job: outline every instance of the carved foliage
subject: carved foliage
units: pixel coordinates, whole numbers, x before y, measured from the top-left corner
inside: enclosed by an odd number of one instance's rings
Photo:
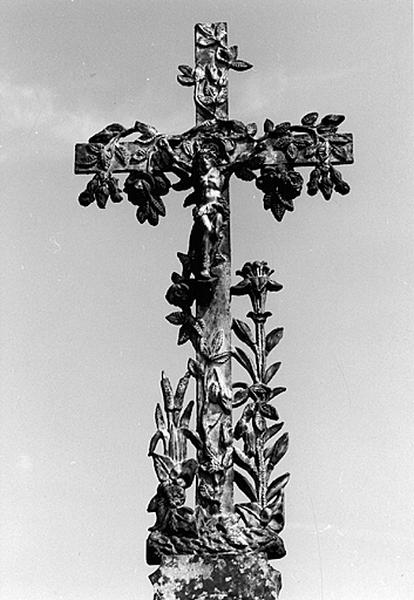
[[[185,505],[185,489],[191,486],[198,468],[197,460],[187,457],[187,433],[190,429],[190,421],[194,404],[191,400],[183,411],[184,398],[191,375],[187,372],[180,380],[174,394],[169,378],[162,373],[161,384],[164,403],[164,413],[159,403],[156,407],[155,418],[157,429],[150,442],[149,453],[153,460],[154,467],[159,483],[156,494],[149,503],[148,511],[156,513],[156,522],[150,531],[154,532],[155,540],[160,533],[166,536],[188,536],[193,537],[197,535],[194,513],[192,509]],[[153,537],[151,533],[148,544],[148,548],[151,553]],[[158,444],[162,444],[163,454],[156,453]]]
[[[286,122],[276,125],[268,118],[264,124],[264,135],[256,141],[255,148],[247,162],[247,167],[254,169],[260,168],[260,175],[256,179],[256,186],[264,192],[263,202],[265,210],[270,210],[277,221],[281,221],[286,211],[294,211],[293,200],[301,194],[304,181],[300,173],[295,170],[295,166],[308,165],[316,165],[310,175],[307,187],[308,195],[314,195],[320,190],[325,199],[330,200],[333,190],[343,195],[350,191],[349,185],[343,181],[342,176],[332,163],[343,162],[352,162],[352,142],[348,135],[337,135],[337,127],[346,118],[341,115],[327,115],[317,124],[318,113],[310,113],[302,118],[300,126]]]
[[[194,99],[202,119],[221,118],[227,118],[228,78],[228,70],[244,71],[252,68],[251,64],[238,58],[238,46],[227,46],[227,33],[225,23],[200,23],[196,25],[196,64],[194,70],[188,65],[178,65],[179,73],[176,80],[183,86],[195,86]]]
[[[275,437],[283,426],[276,409],[270,402],[277,396],[285,391],[284,387],[271,388],[269,384],[280,368],[281,362],[267,363],[268,356],[283,337],[283,328],[276,328],[265,334],[265,324],[271,313],[265,311],[266,298],[269,291],[279,291],[283,286],[271,279],[272,272],[266,262],[246,263],[238,274],[242,276],[243,280],[231,289],[234,295],[249,295],[253,310],[246,315],[254,322],[254,332],[246,322],[234,318],[232,328],[236,336],[253,354],[253,360],[241,347],[236,347],[233,352],[234,357],[250,376],[252,383],[237,382],[234,386],[236,390],[233,399],[234,408],[244,406],[242,413],[234,428],[234,439],[243,441],[243,449],[234,446],[234,462],[240,470],[235,470],[234,479],[236,484],[247,497],[249,502],[236,505],[236,511],[243,519],[247,528],[254,531],[256,544],[272,558],[283,556],[284,552],[283,544],[278,535],[284,525],[284,488],[288,481],[289,474],[284,474],[270,481],[274,468],[283,457],[288,447],[288,433],[283,434],[274,441]]]

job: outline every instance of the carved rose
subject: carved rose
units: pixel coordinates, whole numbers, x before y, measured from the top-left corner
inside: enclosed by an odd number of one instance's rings
[[[158,224],[160,216],[165,216],[166,212],[164,204],[160,197],[166,195],[170,188],[170,183],[166,176],[160,171],[152,174],[140,171],[133,171],[128,176],[124,185],[124,190],[128,197],[129,202],[138,207],[136,214],[137,219],[141,223],[148,221],[149,224],[154,226]]]

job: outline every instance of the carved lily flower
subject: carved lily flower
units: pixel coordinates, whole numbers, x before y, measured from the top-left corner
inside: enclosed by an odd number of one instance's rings
[[[252,302],[254,310],[262,316],[268,315],[269,317],[270,313],[263,313],[267,292],[280,291],[284,286],[270,278],[274,272],[265,261],[246,262],[241,270],[236,271],[236,274],[244,278],[239,283],[231,287],[231,294],[239,296],[248,294]]]
[[[129,202],[138,207],[136,214],[137,219],[141,223],[148,221],[149,224],[154,226],[158,224],[160,216],[165,216],[166,212],[164,204],[160,197],[167,194],[170,187],[170,183],[166,176],[160,171],[151,175],[150,173],[139,171],[132,171],[128,176],[124,185],[124,190],[127,194]]]

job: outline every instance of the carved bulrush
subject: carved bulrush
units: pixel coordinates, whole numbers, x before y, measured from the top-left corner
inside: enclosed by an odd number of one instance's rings
[[[311,166],[306,192],[313,197],[319,192],[328,201],[334,191],[344,196],[350,189],[336,167],[353,162],[353,142],[351,133],[337,133],[345,117],[331,113],[320,119],[317,113],[307,113],[298,124],[265,120],[261,135],[256,124],[228,119],[228,72],[249,70],[252,65],[238,58],[238,46],[228,46],[226,23],[198,23],[195,28],[195,66],[179,65],[178,83],[194,88],[196,125],[183,133],[167,135],[138,120],[130,129],[114,122],[90,138],[88,144],[76,144],[75,173],[94,175],[79,197],[80,205],[106,208],[109,200],[119,204],[125,196],[135,208],[137,221],[155,226],[166,213],[165,198],[171,190],[189,192],[183,206],[193,206],[193,222],[186,253],[178,252],[182,272],[173,272],[165,298],[175,308],[165,318],[178,328],[178,345],[190,342],[195,354],[188,361],[187,368],[174,393],[169,379],[163,374],[161,380],[164,410],[157,404],[155,416],[157,430],[151,440],[149,451],[158,481],[158,488],[147,509],[156,516],[147,541],[147,562],[165,565],[177,556],[177,564],[197,564],[197,557],[228,555],[229,564],[236,564],[237,553],[246,556],[245,565],[252,563],[262,573],[264,556],[280,559],[286,552],[279,534],[284,526],[284,490],[290,474],[279,474],[273,479],[273,472],[288,449],[288,433],[278,435],[283,426],[273,402],[286,388],[270,386],[282,363],[268,363],[269,356],[284,335],[280,326],[266,333],[265,328],[271,313],[266,310],[267,293],[281,290],[266,262],[247,262],[238,273],[242,280],[231,288],[230,210],[229,181],[233,174],[243,181],[252,181],[263,193],[263,206],[279,221],[294,208],[294,200],[300,196],[305,180],[296,168]],[[253,308],[247,315],[253,324],[231,318],[230,295],[248,295]],[[280,574],[269,573],[257,585],[263,600],[276,598],[280,585]],[[232,384],[231,357],[244,368],[252,381]],[[240,600],[247,600],[246,592],[252,581],[240,568]],[[169,594],[172,588],[157,583],[156,600],[179,599]],[[184,397],[191,378],[195,383],[196,398],[184,407]],[[246,495],[248,501],[233,505],[233,483]],[[186,506],[186,493],[195,481],[195,509]],[[214,597],[227,597],[226,577],[214,589]],[[231,346],[231,330],[246,348]],[[127,174],[122,190],[115,173]],[[187,599],[195,598],[190,577]],[[236,410],[239,415],[233,428],[232,415]],[[190,441],[193,457],[186,455]],[[172,185],[171,174],[177,179]]]

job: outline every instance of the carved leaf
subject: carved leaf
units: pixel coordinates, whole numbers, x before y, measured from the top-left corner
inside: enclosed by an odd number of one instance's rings
[[[243,342],[253,349],[255,347],[255,343],[252,331],[249,325],[241,320],[237,319],[233,319],[232,324],[232,329],[238,338]]]
[[[125,127],[118,123],[112,123],[99,132],[93,135],[88,141],[93,144],[106,144],[112,139],[118,135],[126,131]]]
[[[249,392],[248,389],[241,389],[234,393],[233,398],[233,408],[236,408],[242,405],[247,400],[249,396]]]
[[[221,104],[226,101],[228,96],[228,92],[227,88],[224,87],[218,94],[216,98],[216,102],[219,104]]]
[[[184,461],[181,466],[181,471],[180,475],[184,480],[186,487],[190,487],[198,469],[198,464],[196,460],[191,458]]]
[[[258,128],[256,123],[253,122],[246,125],[246,130],[248,134],[249,135],[253,137],[256,135]]]
[[[190,373],[186,372],[183,377],[179,380],[174,397],[174,400],[176,409],[181,410],[183,403],[185,394],[189,383],[190,377]]]
[[[171,313],[165,317],[171,324],[178,325],[182,325],[185,321],[185,316],[183,312],[174,312],[172,313]]]
[[[177,81],[182,85],[188,87],[193,86],[195,82],[193,77],[191,77],[184,75],[177,75]]]
[[[126,167],[128,164],[130,158],[130,154],[127,149],[123,146],[116,145],[114,153],[115,157],[118,162],[122,167]]]
[[[349,160],[349,153],[346,147],[342,145],[332,144],[331,143],[331,148],[330,146],[331,151],[335,158],[339,160],[344,162]]]
[[[208,47],[216,44],[217,43],[215,39],[212,37],[199,37],[196,44],[202,47]]]
[[[224,364],[229,358],[230,357],[230,353],[228,352],[223,352],[225,353],[220,353],[212,356],[210,360],[214,363],[220,364]]]
[[[328,114],[321,119],[321,125],[325,126],[326,127],[338,127],[345,119],[345,115]]]
[[[172,388],[169,378],[165,376],[164,372],[162,372],[161,377],[161,385],[165,408],[167,410],[173,410],[174,406],[174,400]]]
[[[225,24],[220,22],[216,27],[215,32],[216,39],[219,41],[223,41],[226,35],[226,29]]]
[[[261,411],[262,415],[269,419],[274,420],[278,420],[279,416],[275,407],[269,404],[264,404],[261,409]]]
[[[208,37],[210,37],[214,35],[214,29],[212,25],[207,23],[198,23],[197,25],[197,29],[203,34]]]
[[[254,66],[250,63],[246,61],[240,60],[233,60],[230,64],[230,68],[237,71],[243,71],[248,70]]]
[[[253,181],[256,177],[256,176],[253,171],[248,168],[244,166],[239,166],[234,170],[235,176],[244,181]]]
[[[265,420],[261,411],[257,410],[254,415],[253,420],[254,427],[256,431],[256,433],[262,434],[265,430],[266,428],[266,424]]]
[[[295,143],[290,143],[287,148],[286,150],[286,154],[289,159],[294,160],[295,160],[298,154],[298,149]]]
[[[282,393],[286,391],[288,389],[285,387],[275,387],[277,388],[273,388],[270,394],[270,398],[268,399],[271,399]]]
[[[195,432],[188,428],[183,428],[182,432],[187,439],[189,439],[197,450],[202,450],[203,446],[200,436],[197,432]]]
[[[181,326],[179,332],[177,341],[177,345],[182,345],[187,342],[190,338],[190,333],[187,327],[183,326]]]
[[[194,401],[190,401],[180,417],[179,423],[180,427],[187,428],[189,427],[189,423],[191,418],[192,412],[194,405]]]
[[[281,362],[276,362],[269,366],[266,370],[264,376],[264,383],[269,383],[279,369],[281,365]]]
[[[193,70],[191,66],[187,65],[178,65],[178,70],[184,75],[188,77],[192,76]]]
[[[249,529],[254,529],[260,527],[260,514],[261,510],[260,506],[256,503],[246,504],[239,504],[235,506],[236,511],[240,514],[243,520]]]
[[[155,452],[156,447],[159,441],[164,439],[162,434],[161,431],[157,431],[152,437],[150,441],[148,454],[151,455]]]
[[[266,354],[269,354],[274,347],[279,343],[283,336],[283,332],[284,332],[283,328],[276,328],[267,334],[265,342],[265,348]]]
[[[274,122],[272,120],[268,119],[266,119],[263,126],[264,130],[265,133],[269,133],[273,131],[275,128]]]
[[[256,482],[257,471],[254,465],[253,459],[247,457],[245,453],[235,446],[233,449],[233,455],[234,463],[238,465],[241,468],[247,471],[253,478]]]
[[[275,424],[268,428],[263,435],[263,439],[265,443],[269,440],[275,435],[276,435],[283,426],[285,422],[281,422],[276,424]]]
[[[224,340],[224,329],[220,329],[216,332],[215,332],[212,338],[210,345],[210,350],[211,354],[216,354],[221,350]]]
[[[236,295],[238,296],[248,294],[251,287],[249,280],[245,279],[238,283],[234,286],[232,286],[230,291],[232,295]]]
[[[154,468],[157,476],[160,482],[167,481],[169,478],[171,470],[174,468],[174,464],[172,460],[167,456],[153,453],[152,456],[154,463]]]
[[[266,498],[269,503],[272,501],[287,484],[290,478],[290,473],[285,473],[274,480],[269,486],[267,490]]]
[[[232,352],[232,356],[244,367],[252,378],[253,381],[256,381],[256,377],[255,370],[252,363],[250,359],[244,351],[240,347],[235,347],[234,351]]]
[[[166,432],[167,430],[165,421],[160,404],[158,403],[157,402],[155,413],[155,419],[156,425],[158,430],[162,432]]]
[[[203,370],[201,364],[193,358],[189,358],[188,363],[188,370],[193,377],[198,378],[202,378],[203,376]]]
[[[301,124],[306,127],[313,127],[315,124],[319,116],[317,112],[313,112],[306,114],[301,120]]]
[[[235,470],[234,473],[234,482],[245,495],[253,502],[257,501],[257,496],[255,491],[252,485],[243,474]]]
[[[269,453],[267,468],[268,477],[275,466],[283,457],[287,451],[288,447],[288,441],[289,437],[288,433],[285,433],[277,440],[271,449]]]

